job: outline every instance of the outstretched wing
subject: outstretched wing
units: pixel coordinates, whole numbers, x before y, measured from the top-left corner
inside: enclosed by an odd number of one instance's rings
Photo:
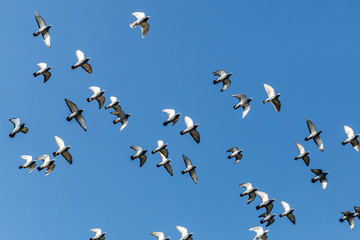
[[[75,104],[69,100],[65,98],[65,101],[67,105],[71,112],[76,112],[78,109],[76,105],[77,104]]]
[[[145,13],[143,12],[135,12],[131,14],[137,18],[137,19],[141,19],[145,17]]]
[[[325,151],[324,150],[323,142],[320,136],[319,135],[315,137],[314,140],[316,144],[321,151]]]
[[[297,147],[300,154],[301,154],[305,153],[305,149],[301,144],[297,143],[295,143]]]
[[[261,198],[262,202],[268,201],[269,200],[268,195],[267,193],[260,191],[256,191],[255,193]]]
[[[317,132],[315,125],[311,122],[313,121],[311,121],[307,118],[306,120],[309,131],[311,133]]]
[[[80,114],[78,115],[77,115],[75,119],[76,119],[76,120],[83,129],[85,131],[87,131],[87,129],[84,117]]]
[[[84,54],[81,50],[77,50],[76,52],[76,56],[78,60],[79,61],[83,60],[85,57],[84,58]]]
[[[150,27],[148,23],[146,22],[141,23],[140,25],[142,32],[142,38],[146,38],[144,37],[146,36],[148,32]]]
[[[353,137],[354,136],[354,132],[353,129],[347,126],[344,126],[345,132],[348,138]]]
[[[90,64],[89,63],[85,63],[82,65],[81,66],[84,70],[90,74],[91,72],[92,74],[92,68]]]
[[[189,173],[194,182],[197,184],[198,182],[197,174],[196,174],[195,170],[190,170]]]
[[[99,92],[100,92],[100,88],[96,86],[92,86],[88,88],[95,94]]]
[[[46,25],[46,24],[43,18],[35,11],[35,18],[39,28],[45,27]]]
[[[167,113],[168,117],[170,118],[174,116],[175,114],[175,110],[173,109],[163,109],[165,110],[161,110],[166,113]]]
[[[51,47],[50,44],[50,36],[49,31],[45,31],[43,34],[42,32],[42,36],[44,40],[44,42],[46,45],[47,46],[50,48]]]
[[[224,70],[219,70],[214,72],[213,71],[212,76],[219,76],[220,77],[226,74],[226,71]]]
[[[188,128],[194,125],[193,122],[193,121],[190,117],[186,116],[185,117],[185,123],[187,128]]]
[[[173,175],[173,171],[171,165],[168,163],[167,162],[164,166],[165,168],[172,177]]]
[[[269,98],[275,96],[275,94],[276,96],[275,91],[270,85],[264,84],[264,87],[266,91]]]
[[[225,91],[230,85],[231,83],[230,79],[226,79],[223,81],[223,85],[221,89],[221,92]]]
[[[65,143],[64,142],[60,137],[56,136],[54,136],[55,139],[59,149],[64,148],[65,147]]]
[[[239,184],[239,186],[244,187],[246,190],[254,188],[253,187],[251,183],[241,183],[243,184]]]
[[[198,131],[197,130],[193,130],[189,132],[191,133],[190,134],[197,143],[201,142],[200,141],[200,136]]]
[[[8,120],[13,123],[14,127],[15,128],[19,126],[20,124],[20,119],[18,118],[12,118]]]
[[[183,237],[187,235],[188,235],[188,230],[184,227],[180,226],[176,226],[177,230],[181,233],[181,237]]]
[[[283,207],[285,212],[290,210],[290,208],[289,204],[284,201],[281,201],[281,203]]]

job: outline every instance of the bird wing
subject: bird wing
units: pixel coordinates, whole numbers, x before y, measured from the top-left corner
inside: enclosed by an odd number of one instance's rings
[[[264,87],[266,91],[269,98],[275,96],[275,94],[276,96],[275,91],[270,85],[264,84]]]
[[[294,224],[296,223],[295,217],[293,213],[289,213],[287,216],[290,221]]]
[[[198,131],[197,130],[193,130],[189,132],[191,133],[190,134],[197,143],[201,142],[200,141],[200,136]]]
[[[143,12],[135,12],[131,14],[137,18],[137,19],[141,19],[145,17],[145,13]]]
[[[32,156],[30,155],[21,155],[23,156],[19,156],[27,162],[25,163],[32,161]]]
[[[281,203],[283,207],[285,212],[290,210],[290,208],[289,204],[284,201],[281,201]]]
[[[51,164],[51,165],[47,167],[47,170],[45,174],[46,176],[50,174],[54,169],[55,168],[55,164]]]
[[[300,154],[301,154],[305,153],[305,149],[301,144],[297,143],[295,143],[297,147]]]
[[[274,223],[275,221],[272,217],[269,221],[268,219],[268,223],[266,224],[266,228],[267,227]]]
[[[45,72],[44,74],[43,72],[44,80],[44,84],[46,82],[50,79],[51,75],[51,73],[49,72]]]
[[[38,63],[37,66],[39,66],[40,69],[43,69],[47,67],[47,64],[45,63]]]
[[[164,149],[160,150],[161,155],[162,153],[167,159],[168,155],[168,151],[165,147]]]
[[[124,113],[121,106],[117,104],[113,106],[113,109],[117,111],[114,112],[118,113],[115,115],[123,115]]]
[[[103,96],[101,96],[97,98],[97,100],[99,104],[99,109],[101,109],[105,102],[105,97]]]
[[[277,112],[280,112],[281,107],[281,103],[277,98],[275,99],[274,99],[271,101],[274,107]]]
[[[238,150],[238,148],[237,147],[233,147],[228,150],[226,151],[229,152],[234,152]]]
[[[20,119],[18,118],[12,118],[8,120],[13,123],[14,127],[15,128],[19,126],[20,124]]]
[[[189,173],[194,182],[197,184],[198,182],[197,174],[196,174],[195,170],[190,170]]]
[[[79,61],[83,60],[85,57],[84,58],[84,54],[81,50],[77,50],[76,52],[76,56],[78,60]]]
[[[142,167],[146,161],[147,160],[147,156],[146,155],[142,155],[141,157],[140,155],[140,167]]]
[[[85,63],[82,65],[81,66],[86,72],[91,73],[92,73],[92,68],[90,64],[89,63]]]
[[[30,174],[35,168],[36,166],[36,163],[34,163],[30,166],[29,171]]]
[[[223,85],[221,89],[221,92],[226,90],[230,85],[231,83],[230,79],[226,79],[224,80],[223,81]]]
[[[320,169],[311,169],[311,171],[317,175],[320,175],[322,172],[322,170]]]
[[[256,235],[260,235],[263,234],[264,230],[263,232],[263,227],[259,226],[251,228],[250,227],[249,231],[254,231],[258,234]]]
[[[236,95],[232,95],[232,96],[237,98],[240,100],[238,101],[246,100],[247,96],[243,94],[237,94]]]
[[[148,32],[150,27],[148,23],[146,22],[141,23],[140,25],[142,32],[142,38],[146,38],[144,37],[146,36]]]
[[[270,214],[273,208],[273,204],[269,204],[265,206],[266,209],[268,214]]]
[[[264,202],[268,200],[269,200],[268,195],[267,193],[260,191],[256,191],[255,193],[261,198],[262,202]]]
[[[40,156],[36,158],[36,160],[40,160],[44,162],[48,162],[50,160],[50,156],[46,154],[41,156]]]
[[[242,118],[244,118],[250,110],[250,108],[251,108],[249,104],[245,105],[247,106],[243,106],[243,111]]]
[[[241,183],[243,184],[239,184],[239,186],[244,187],[246,190],[254,188],[253,187],[251,183]]]
[[[137,152],[141,152],[142,150],[143,149],[139,146],[131,146],[129,147]]]
[[[323,142],[320,136],[318,134],[314,139],[315,142],[318,147],[321,151],[325,151],[324,150]]]
[[[165,144],[164,143],[162,140],[158,140],[157,145],[159,147]]]
[[[188,230],[184,227],[180,226],[176,226],[177,230],[181,233],[181,237],[183,237],[187,235],[188,235]]]
[[[101,234],[101,229],[97,228],[93,229],[91,229],[89,230],[95,233],[95,237],[93,238],[99,237]]]
[[[156,237],[160,240],[164,239],[165,237],[163,233],[161,232],[154,232],[150,233],[150,234]]]
[[[39,28],[45,27],[46,25],[46,24],[43,18],[36,12],[35,13],[35,18]]]
[[[54,136],[55,139],[59,149],[64,148],[65,147],[65,143],[64,142],[60,137],[56,136]]]
[[[67,105],[71,112],[74,112],[78,110],[77,106],[75,105],[77,104],[75,104],[69,100],[65,98],[65,101]]]
[[[186,116],[185,117],[185,123],[187,128],[188,128],[194,125],[193,122],[193,121],[190,117]]]
[[[311,159],[307,156],[303,157],[303,159],[306,165],[309,166],[310,160]]]
[[[249,198],[247,202],[247,204],[251,203],[256,197],[256,195],[254,192],[249,194]]]
[[[306,119],[307,125],[310,132],[311,133],[317,132],[315,125],[308,119]]]
[[[175,114],[175,110],[173,109],[163,109],[165,110],[161,110],[166,113],[167,113],[168,117],[170,118],[174,116]]]
[[[89,87],[89,89],[95,94],[99,92],[100,92],[100,88],[96,86]]]
[[[117,98],[113,96],[110,96],[110,100],[112,104],[113,103],[117,101]]]
[[[173,175],[173,171],[171,165],[168,163],[167,162],[164,166],[165,168],[172,177]]]
[[[226,74],[226,71],[224,70],[219,70],[214,72],[213,71],[212,76],[216,76],[215,75],[220,77]]]
[[[353,137],[354,136],[354,132],[353,129],[348,126],[344,126],[345,132],[348,138]]]
[[[46,45],[47,46],[50,48],[51,47],[50,42],[50,36],[49,31],[44,31],[46,32],[42,33],[42,36],[44,40],[44,42]]]
[[[351,141],[351,144],[356,151],[359,151],[359,141],[356,139],[355,139]]]
[[[127,126],[128,122],[128,120],[126,119],[122,120],[121,119],[122,127],[121,125],[120,131],[121,131]]]
[[[320,180],[322,187],[323,190],[325,190],[327,186],[327,179],[325,178]]]
[[[68,164],[72,164],[72,155],[67,151],[63,153],[62,152],[62,156],[70,163]]]
[[[186,167],[192,166],[192,164],[191,160],[184,155],[182,155],[185,163]]]
[[[76,120],[83,129],[85,131],[87,131],[87,129],[84,117],[80,114],[78,115],[77,115],[75,119],[76,119]]]

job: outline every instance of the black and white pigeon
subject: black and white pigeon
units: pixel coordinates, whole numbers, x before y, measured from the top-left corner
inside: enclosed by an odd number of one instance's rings
[[[51,25],[46,25],[46,24],[43,18],[35,11],[35,18],[39,28],[36,32],[33,33],[33,36],[37,36],[40,34],[42,34],[42,36],[47,47],[48,46],[50,49],[50,38],[49,29],[53,26]]]
[[[175,125],[177,123],[180,118],[181,113],[179,113],[175,114],[175,110],[173,109],[166,109],[162,110],[163,112],[167,113],[168,117],[168,119],[162,124],[165,126],[166,126],[170,123],[174,123],[171,125]]]
[[[180,240],[193,240],[192,236],[195,234],[192,233],[188,233],[188,230],[184,227],[180,226],[176,226],[177,230],[180,232],[181,236]]]
[[[229,78],[232,74],[232,73],[227,74],[225,70],[219,70],[212,73],[212,76],[218,76],[218,78],[212,82],[215,84],[217,84],[221,82],[223,83],[223,85],[221,89],[221,92],[225,91],[229,86],[230,86],[231,82]]]
[[[87,129],[84,117],[82,115],[82,111],[83,113],[84,109],[79,110],[75,104],[69,100],[67,99],[65,99],[65,101],[68,107],[71,112],[71,115],[66,118],[68,120],[66,121],[71,121],[74,117],[76,120],[83,129],[85,131],[87,131]]]
[[[29,173],[31,173],[34,169],[36,166],[36,162],[37,161],[33,160],[32,156],[28,155],[21,155],[23,156],[19,156],[26,161],[25,162],[23,165],[19,166],[19,169],[28,168],[29,168]]]
[[[152,151],[151,153],[154,154],[157,152],[159,152],[163,154],[167,159],[168,156],[168,150],[165,148],[169,145],[167,144],[163,144],[165,143],[161,140],[158,140],[157,144],[157,148]]]
[[[88,88],[93,92],[93,95],[91,97],[87,98],[87,101],[90,102],[94,100],[97,100],[99,104],[99,108],[100,110],[103,105],[104,105],[105,101],[105,97],[103,95],[105,91],[105,90],[100,91],[102,90],[100,88],[96,86],[93,86]]]
[[[343,221],[347,220],[350,226],[350,229],[353,230],[355,222],[354,216],[354,212],[352,213],[349,211],[343,211],[345,212],[341,212],[344,216],[340,219],[338,220],[341,222],[345,222]]]
[[[279,215],[281,217],[287,216],[290,221],[295,225],[296,221],[295,222],[295,217],[293,213],[293,211],[296,209],[291,209],[289,204],[283,201],[281,201],[281,203],[284,209],[284,212]]]
[[[191,177],[196,184],[198,183],[198,179],[197,175],[195,171],[195,167],[196,169],[197,165],[192,165],[192,163],[189,158],[187,158],[183,153],[183,159],[185,163],[186,169],[182,171],[182,174],[189,173]]]
[[[139,146],[131,146],[130,148],[136,151],[136,152],[133,156],[129,157],[132,159],[130,160],[136,160],[134,159],[139,158],[140,160],[140,167],[142,167],[146,161],[147,160],[147,156],[145,155],[147,151],[148,150],[144,150]]]
[[[142,38],[145,38],[149,30],[149,24],[147,22],[150,17],[151,16],[145,16],[145,13],[141,12],[135,12],[131,14],[137,18],[137,20],[129,24],[132,29],[136,27],[136,26],[140,26],[141,28],[142,34]]]
[[[121,122],[122,126],[121,125],[120,131],[121,131],[126,127],[128,123],[128,118],[132,115],[130,114],[125,114],[125,112],[123,111],[121,106],[117,104],[116,103],[113,107],[114,110],[116,110],[110,113],[119,117],[113,121],[113,124],[117,124],[117,123]]]
[[[92,73],[92,68],[90,64],[88,62],[90,59],[90,57],[85,58],[84,54],[81,50],[77,50],[76,52],[76,56],[78,60],[78,61],[70,68],[75,69],[79,67],[82,67],[84,70],[90,74]]]
[[[199,124],[195,124],[194,126],[193,120],[190,117],[186,116],[185,115],[185,119],[186,129],[180,132],[181,135],[183,135],[187,133],[191,133],[190,134],[197,143],[201,142],[200,141],[200,136],[198,131],[197,130],[197,126],[198,128]]]
[[[232,95],[232,96],[239,99],[239,103],[233,106],[235,107],[232,108],[236,109],[240,107],[244,108],[243,109],[242,119],[243,118],[244,118],[250,110],[250,102],[251,102],[253,98],[249,98],[249,100],[246,95],[242,94],[241,94]]]
[[[170,237],[165,238],[165,236],[163,232],[151,232],[153,233],[149,233],[154,236],[159,240],[170,240]]]
[[[244,187],[246,189],[242,194],[241,192],[240,197],[242,197],[246,195],[250,196],[249,197],[248,202],[247,200],[247,204],[249,204],[256,198],[256,194],[254,193],[259,189],[257,188],[253,188],[252,184],[250,183],[241,183],[243,184],[239,184],[239,186]]]
[[[357,139],[360,135],[360,134],[356,134],[355,136],[353,129],[348,126],[344,126],[345,130],[345,131],[347,138],[346,140],[342,142],[342,145],[346,145],[347,143],[351,143],[351,144],[356,151],[359,151],[359,141]]]
[[[36,77],[40,75],[43,75],[44,76],[44,80],[43,83],[47,82],[51,76],[51,73],[48,71],[53,67],[47,67],[47,64],[45,63],[38,63],[37,65],[39,66],[40,70],[34,73],[33,74],[34,77]]]
[[[321,169],[311,169],[311,171],[317,175],[316,177],[311,180],[312,182],[313,183],[314,183],[319,180],[321,183],[323,191],[324,190],[326,189],[327,185],[327,180],[326,176],[329,172],[324,173]]]
[[[160,152],[159,151],[161,158],[161,163],[160,163],[155,166],[159,167],[164,166],[164,167],[168,172],[171,176],[173,176],[173,172],[172,168],[170,164],[171,159],[169,159],[164,155]]]
[[[54,170],[55,166],[54,161],[55,163],[55,159],[51,160],[49,155],[46,155],[48,154],[37,157],[36,160],[44,161],[43,162],[43,164],[38,167],[38,171],[40,171],[46,168],[47,168],[47,170],[45,174],[46,176],[48,175]]]
[[[259,218],[263,217],[263,218],[260,222],[261,224],[265,224],[263,223],[267,222],[266,227],[267,227],[274,223],[275,221],[274,217],[277,215],[273,214],[269,214],[266,212],[262,213],[264,214],[259,215]]]
[[[278,94],[276,94],[274,89],[270,86],[266,84],[264,84],[264,87],[267,93],[268,97],[267,99],[263,100],[263,103],[271,102],[272,103],[274,107],[277,112],[280,112],[281,107],[281,103],[278,98],[280,97],[280,93]]]
[[[257,235],[255,236],[254,240],[258,239],[261,240],[266,240],[268,238],[266,234],[270,231],[269,230],[265,230],[264,232],[263,227],[259,226],[256,227],[250,228],[249,231],[255,231]]]
[[[25,123],[21,123],[20,119],[18,118],[12,118],[8,120],[13,123],[14,127],[13,131],[8,135],[12,138],[14,138],[14,137],[17,133],[21,132],[25,134],[28,132],[28,128],[26,126],[25,128]]]
[[[315,125],[308,119],[306,119],[307,124],[310,134],[310,135],[303,140],[307,141],[313,139],[316,144],[321,151],[325,151],[324,150],[323,142],[320,136],[320,133],[321,135],[322,131],[317,131]]]
[[[274,199],[269,199],[268,194],[264,192],[260,191],[255,191],[255,192],[261,199],[262,203],[260,205],[256,206],[256,209],[259,210],[261,208],[265,207],[267,211],[268,214],[270,214],[272,209],[273,209],[273,205],[272,203],[276,200]]]
[[[243,157],[241,153],[244,150],[242,149],[239,150],[237,147],[232,147],[234,148],[229,148],[231,149],[227,150],[227,152],[231,152],[231,155],[227,157],[229,158],[227,159],[232,159],[230,158],[235,157],[235,161],[234,164],[238,163],[242,158]]]
[[[59,155],[61,155],[67,160],[69,164],[72,164],[72,155],[67,151],[72,147],[70,146],[65,146],[65,144],[63,140],[59,137],[58,136],[54,136],[56,142],[58,147],[58,150],[55,152],[53,152],[53,156],[55,157]]]
[[[105,109],[114,108],[114,106],[119,104],[120,101],[115,97],[114,96],[110,96],[110,102],[111,100],[110,105],[109,103],[106,107],[105,105]]]
[[[106,232],[101,232],[103,231],[99,228],[97,228],[89,230],[95,233],[95,235],[92,239],[91,237],[90,240],[105,240],[105,236]]]
[[[355,214],[354,212],[354,217],[358,217],[360,221],[360,207],[354,206]]]
[[[297,160],[301,158],[305,162],[306,166],[309,166],[310,160],[309,156],[307,155],[311,152],[306,152],[304,147],[300,144],[299,143],[295,143],[298,149],[299,153],[299,155],[293,159]]]

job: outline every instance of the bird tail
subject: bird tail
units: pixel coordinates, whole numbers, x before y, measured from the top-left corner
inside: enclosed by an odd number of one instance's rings
[[[8,135],[11,136],[9,137],[14,138],[15,134],[12,133]]]
[[[56,157],[56,152],[53,152],[53,156]]]
[[[130,157],[132,161],[133,160],[136,158],[133,156]]]
[[[218,82],[219,81],[215,80],[214,79],[213,84],[217,84]]]
[[[163,123],[163,126],[167,126],[168,124],[167,120],[166,122]]]
[[[307,137],[303,140],[308,141],[309,139],[309,137]]]
[[[23,167],[24,166],[19,166],[19,169],[22,169]]]
[[[343,143],[342,141],[342,145],[345,145],[346,144],[345,140]]]
[[[314,183],[318,180],[314,178],[310,180],[312,181],[310,182]]]
[[[39,171],[43,170],[42,169],[40,166],[36,169]]]
[[[295,157],[294,160],[298,160],[299,158],[300,157]]]
[[[256,209],[259,210],[260,208],[260,206],[256,206]]]
[[[184,135],[184,132],[182,131],[179,133],[182,135]]]
[[[161,165],[159,164],[156,165],[157,167],[161,167]]]
[[[71,121],[70,117],[67,117],[66,119],[67,121]]]
[[[129,24],[132,29],[135,28],[136,24],[136,22],[133,22]]]
[[[235,111],[238,107],[237,108],[235,104],[233,107],[234,110],[235,108]]]
[[[33,35],[34,36],[38,36],[40,34],[38,32],[34,32]]]
[[[345,221],[344,220],[343,218],[338,220],[341,222]]]
[[[73,64],[73,66],[71,66],[71,69],[75,69],[76,68]]]
[[[183,174],[184,174],[187,172],[185,171],[180,172]]]
[[[267,100],[264,100],[262,101],[264,104],[268,102]]]
[[[90,102],[91,101],[90,98],[87,98],[87,101]]]

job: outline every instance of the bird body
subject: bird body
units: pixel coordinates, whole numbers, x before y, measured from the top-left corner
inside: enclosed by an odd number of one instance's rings
[[[121,122],[122,126],[121,125],[120,131],[121,131],[126,127],[128,123],[128,118],[132,115],[130,114],[125,114],[120,105],[116,104],[112,106],[116,111],[111,112],[111,114],[116,115],[118,118],[113,121],[113,124],[117,124],[117,123]]]
[[[33,74],[34,77],[36,77],[40,75],[43,75],[44,77],[44,83],[48,81],[51,76],[51,73],[48,71],[53,67],[48,67],[46,63],[38,63],[37,65],[39,66],[40,70],[34,73]]]
[[[105,109],[113,108],[117,105],[118,105],[120,101],[115,97],[114,96],[110,96],[110,99],[111,103],[109,105],[105,106]]]
[[[21,132],[25,134],[28,132],[28,128],[26,126],[25,128],[25,123],[21,123],[20,119],[18,118],[12,118],[8,120],[13,123],[14,127],[12,131],[9,135],[11,138],[14,138],[16,134]]]
[[[37,35],[42,34],[42,36],[46,45],[50,48],[50,38],[49,29],[53,26],[51,25],[46,25],[46,24],[43,18],[36,12],[35,13],[35,18],[39,28],[37,31],[33,33],[33,36],[39,36]]]
[[[233,106],[235,107],[232,108],[236,109],[240,107],[244,108],[243,109],[243,113],[242,118],[244,118],[250,110],[250,102],[251,102],[253,98],[249,98],[249,100],[246,95],[242,94],[231,95],[239,99],[239,103]]]
[[[360,135],[360,134],[356,134],[355,136],[353,129],[348,126],[344,126],[345,130],[345,131],[347,138],[346,140],[342,142],[342,145],[347,145],[345,144],[351,143],[351,144],[356,151],[359,151],[360,146],[359,145],[359,141],[357,139]]]
[[[153,233],[149,233],[154,236],[159,240],[170,240],[170,237],[165,238],[165,236],[163,232],[151,232]]]
[[[259,218],[262,217],[264,218],[259,222],[262,224],[266,222],[267,222],[266,227],[267,227],[274,223],[275,219],[273,218],[277,215],[273,214],[269,214],[266,212],[262,214],[259,217]]]
[[[89,102],[90,102],[94,100],[97,100],[99,104],[99,108],[100,110],[103,105],[104,105],[105,101],[105,97],[103,95],[105,92],[105,90],[103,90],[101,91],[99,87],[95,86],[90,87],[89,88],[93,93],[93,95],[86,100]]]
[[[136,26],[140,26],[141,28],[142,34],[142,38],[145,38],[149,30],[149,24],[147,22],[150,17],[151,16],[145,16],[145,13],[141,12],[135,12],[131,14],[137,18],[137,20],[129,24],[132,29],[136,27]]]
[[[193,124],[193,120],[190,117],[186,116],[185,115],[185,119],[186,129],[180,132],[181,135],[183,135],[187,133],[191,133],[190,134],[197,143],[201,142],[200,141],[200,136],[197,130],[197,126],[198,128],[199,124]]]
[[[281,201],[281,203],[284,209],[284,212],[279,215],[281,217],[287,216],[290,221],[295,225],[295,216],[293,215],[293,211],[296,209],[292,208],[294,209],[290,209],[290,205],[287,203],[283,201]]]
[[[37,168],[39,172],[40,171],[44,169],[47,168],[47,170],[45,174],[46,176],[50,174],[54,169],[55,167],[55,163],[54,165],[55,159],[51,160],[49,155],[45,154],[47,155],[43,155],[36,158],[36,160],[40,160],[44,163]]]
[[[36,161],[32,159],[32,156],[28,155],[21,155],[23,156],[19,156],[26,161],[25,162],[23,165],[19,166],[19,169],[25,168],[29,168],[29,173],[31,173],[34,169],[36,166]]]
[[[242,193],[239,195],[242,197],[246,195],[250,196],[249,197],[248,202],[247,200],[247,204],[249,204],[256,198],[256,194],[254,193],[259,189],[257,188],[253,188],[252,184],[250,183],[241,183],[243,184],[239,184],[239,186],[244,187],[246,190]]]
[[[83,129],[85,131],[87,131],[87,129],[84,117],[82,115],[82,111],[83,113],[84,109],[79,110],[75,104],[69,100],[67,99],[65,99],[65,101],[68,107],[71,112],[70,116],[66,117],[67,121],[71,121],[74,117],[76,120]]]
[[[166,126],[170,123],[174,123],[171,125],[175,125],[178,121],[180,118],[181,113],[179,113],[175,114],[175,110],[173,109],[166,109],[162,110],[162,111],[168,114],[168,119],[162,124],[165,126]]]
[[[91,237],[90,240],[105,240],[105,238],[106,232],[102,232],[102,230],[98,228],[93,229],[89,230],[95,233],[95,235],[92,239]]]
[[[297,160],[300,159],[300,158],[304,160],[305,164],[308,166],[310,162],[310,159],[308,155],[311,152],[306,152],[304,147],[300,144],[299,143],[295,143],[298,149],[299,153],[299,155],[293,159]]]
[[[173,176],[173,172],[172,168],[170,164],[171,159],[169,159],[161,152],[159,152],[161,157],[161,162],[155,166],[159,167],[164,166],[164,167],[168,172],[171,176]]]
[[[190,240],[194,239],[191,237],[195,234],[191,233],[188,233],[188,230],[184,227],[180,226],[176,226],[176,227],[181,234],[181,236],[180,240]]]
[[[263,227],[259,226],[256,227],[250,228],[249,231],[255,231],[257,235],[255,236],[254,240],[258,239],[261,240],[266,240],[268,238],[266,234],[270,231],[269,230],[265,230],[264,232]]]
[[[192,164],[191,160],[188,158],[183,154],[183,159],[185,163],[186,169],[182,171],[182,174],[189,173],[194,182],[197,184],[198,182],[197,173],[196,175],[195,169],[197,166]]]
[[[267,93],[268,97],[267,99],[263,100],[263,103],[271,102],[272,103],[274,107],[277,112],[280,112],[281,106],[281,102],[277,99],[280,97],[280,93],[278,94],[276,94],[274,89],[270,86],[266,84],[264,84],[264,87]]]
[[[168,150],[165,148],[169,145],[167,144],[163,144],[165,143],[161,140],[159,140],[157,144],[157,148],[156,148],[150,153],[155,154],[157,152],[159,152],[163,154],[167,159],[168,156]]]
[[[239,150],[237,147],[233,147],[234,148],[230,148],[229,150],[226,151],[228,152],[232,152],[230,156],[228,156],[228,159],[232,159],[230,158],[235,157],[235,160],[234,164],[238,163],[242,158],[243,157],[241,153],[244,150],[242,149]]]
[[[142,167],[146,161],[147,160],[147,156],[145,155],[147,151],[148,150],[143,150],[140,146],[131,146],[130,148],[136,151],[136,152],[132,157],[131,155],[131,160],[136,160],[134,159],[139,158],[140,160],[140,167]]]
[[[307,118],[306,120],[307,124],[310,134],[310,135],[303,140],[307,141],[313,139],[316,144],[321,151],[325,151],[324,150],[323,142],[320,136],[320,133],[321,135],[322,131],[317,131],[317,130],[314,124]]]
[[[90,74],[92,73],[92,67],[88,62],[90,59],[90,57],[85,58],[84,54],[81,50],[77,50],[76,52],[76,56],[78,60],[78,61],[70,68],[75,69],[79,67],[82,67],[84,70]]]
[[[274,199],[269,199],[268,194],[264,192],[258,191],[254,192],[261,198],[262,203],[260,205],[256,206],[256,209],[259,210],[261,208],[265,207],[267,211],[268,214],[270,214],[270,213],[273,208],[273,204],[272,203],[276,200]]]
[[[231,84],[231,80],[229,78],[232,74],[233,73],[229,73],[227,74],[225,70],[219,70],[212,73],[212,76],[217,76],[219,77],[212,82],[215,84],[217,84],[221,82],[223,83],[223,85],[221,89],[221,92],[225,91],[230,85]]]
[[[313,183],[314,183],[319,180],[321,183],[323,190],[325,190],[327,186],[327,180],[326,175],[330,172],[325,172],[325,173],[320,169],[311,169],[311,171],[317,175],[316,177],[311,180],[312,182]]]
[[[56,136],[54,137],[58,147],[58,150],[55,152],[53,152],[53,156],[56,157],[56,156],[61,155],[70,163],[68,164],[72,164],[72,157],[70,153],[67,151],[72,147],[70,146],[65,146],[65,144],[63,140],[60,137]]]
[[[341,212],[344,216],[340,219],[338,220],[341,222],[345,222],[343,221],[347,220],[350,226],[350,229],[353,230],[355,222],[354,216],[354,212],[352,213],[348,211],[344,211],[346,212]]]

